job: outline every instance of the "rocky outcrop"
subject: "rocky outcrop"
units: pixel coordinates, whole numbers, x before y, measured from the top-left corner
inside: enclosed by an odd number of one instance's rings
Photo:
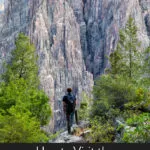
[[[0,14],[0,26],[0,68],[0,72],[4,71],[2,67],[3,60],[9,61],[11,52],[15,48],[14,42],[15,38],[19,32],[23,32],[30,36],[32,42],[36,45],[37,53],[39,57],[39,75],[41,83],[41,87],[48,95],[50,99],[50,103],[54,112],[53,117],[47,130],[57,130],[63,127],[65,123],[62,113],[62,103],[61,101],[62,97],[65,93],[65,89],[69,86],[73,87],[74,92],[77,96],[77,100],[81,100],[81,95],[84,90],[88,94],[90,94],[93,84],[93,76],[94,79],[104,72],[104,69],[109,65],[106,56],[110,54],[115,49],[118,39],[118,33],[119,29],[124,27],[129,16],[132,15],[138,27],[138,36],[142,43],[142,48],[143,48],[149,45],[149,37],[148,39],[150,23],[149,15],[150,9],[149,0],[74,0],[9,0],[5,0],[3,15]]]
[[[89,122],[87,121],[83,121],[85,120],[81,121],[80,122],[77,126],[77,124],[73,124],[73,126],[71,128],[71,134],[68,134],[68,131],[63,131],[59,134],[58,132],[58,136],[57,136],[54,138],[50,140],[49,139],[49,143],[86,143],[88,142],[85,137],[90,134],[91,130],[89,128]],[[65,130],[67,130],[66,128]]]
[[[83,137],[72,135],[67,133],[67,131],[64,132],[59,135],[59,137],[55,138],[57,139],[51,140],[50,139],[49,143],[86,143],[86,142]]]

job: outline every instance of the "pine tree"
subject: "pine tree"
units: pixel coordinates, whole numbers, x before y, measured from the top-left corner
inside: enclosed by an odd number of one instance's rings
[[[112,75],[121,74],[123,70],[121,70],[125,67],[121,68],[119,67],[123,65],[122,60],[122,58],[123,60],[122,55],[119,51],[120,50],[117,50],[115,51],[114,52],[110,54],[109,59],[109,60],[111,64],[111,73]],[[110,72],[110,69],[109,70]]]
[[[143,82],[145,86],[149,88],[150,86],[150,47],[149,47],[145,50],[144,55],[144,60],[143,69],[142,69],[144,74],[143,77],[144,75],[142,82]]]
[[[130,77],[131,78],[135,77],[139,74],[140,64],[141,66],[140,57],[140,53],[139,51],[140,43],[137,38],[137,28],[134,21],[130,16],[128,21],[124,30],[120,30],[119,37],[120,37],[116,50],[111,54],[109,58],[111,65],[111,74],[120,74],[124,76]]]
[[[7,83],[8,83],[12,80],[16,80],[22,78],[26,80],[30,85],[38,87],[39,82],[37,74],[38,74],[37,59],[36,53],[35,52],[35,48],[33,44],[31,44],[29,38],[22,33],[20,33],[17,38],[15,42],[16,47],[15,50],[12,51],[12,54],[11,63],[6,65],[6,71],[2,76],[3,80]]]

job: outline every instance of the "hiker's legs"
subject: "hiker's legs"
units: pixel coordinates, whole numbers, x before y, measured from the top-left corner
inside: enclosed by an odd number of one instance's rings
[[[73,125],[74,121],[74,112],[73,112],[69,115],[70,114],[66,114],[67,124],[67,128],[69,135],[71,132],[71,126]]]
[[[70,115],[68,114],[66,114],[67,124],[67,128],[69,135],[71,132],[70,119]]]
[[[70,126],[72,126],[74,122],[74,113],[73,111],[70,115]]]

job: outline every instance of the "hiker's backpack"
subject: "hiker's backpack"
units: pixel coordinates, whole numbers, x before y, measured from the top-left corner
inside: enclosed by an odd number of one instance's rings
[[[72,113],[75,109],[75,100],[76,100],[75,96],[71,94],[67,94],[66,96],[67,100],[67,106],[66,110],[68,114]]]

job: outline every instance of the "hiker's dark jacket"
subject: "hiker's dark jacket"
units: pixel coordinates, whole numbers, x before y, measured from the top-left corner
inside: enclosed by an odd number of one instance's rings
[[[69,93],[63,97],[63,109],[66,114],[69,114],[75,111],[76,101],[76,97],[71,93]],[[68,98],[68,94],[71,94],[72,95],[74,99],[73,108],[70,109],[70,104]]]

